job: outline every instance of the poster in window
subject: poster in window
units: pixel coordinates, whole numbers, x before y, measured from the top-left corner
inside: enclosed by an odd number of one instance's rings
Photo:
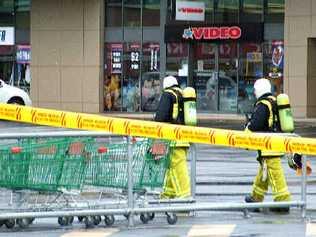
[[[272,41],[272,49],[271,62],[271,66],[269,74],[269,77],[274,79],[281,78],[283,75],[284,57],[284,46],[283,41]]]
[[[105,48],[106,50],[105,55],[106,55],[105,59],[104,86],[104,111],[117,111],[121,109],[121,77],[123,66],[122,59],[123,55],[123,45],[120,43],[107,43]]]
[[[122,53],[123,49],[122,44],[111,44],[111,74],[121,74],[122,72]]]
[[[17,45],[16,52],[16,60],[17,64],[29,64],[31,59],[31,46],[29,45]]]
[[[160,48],[159,44],[151,44],[149,45],[150,53],[150,70],[151,72],[158,71],[159,71],[158,59],[159,55],[159,46]]]
[[[131,42],[133,43],[127,43],[125,53],[124,59],[126,60],[124,66],[124,72],[125,70],[123,81],[123,91],[122,89],[123,102],[122,107],[124,111],[133,112],[139,110],[140,106],[139,101],[140,103],[140,88],[139,84],[140,68],[140,48],[141,50],[140,44],[136,42],[137,43]]]
[[[132,44],[130,49],[130,69],[133,71],[138,71],[140,68],[140,45],[138,44]]]

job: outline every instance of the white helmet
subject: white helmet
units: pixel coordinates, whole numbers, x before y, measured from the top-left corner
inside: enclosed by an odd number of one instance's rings
[[[271,93],[271,84],[269,80],[264,78],[263,78],[256,80],[256,82],[254,84],[254,93],[257,99],[261,97],[263,95],[267,93]]]
[[[163,89],[176,85],[178,85],[177,79],[173,76],[168,76],[164,78],[163,83]]]

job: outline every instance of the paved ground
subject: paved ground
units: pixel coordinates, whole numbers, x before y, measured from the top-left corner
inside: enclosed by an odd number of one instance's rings
[[[71,226],[63,228],[52,224],[47,220],[41,220],[34,223],[34,227],[23,230],[19,229],[10,230],[2,229],[0,236],[44,236],[79,237],[83,236],[88,237],[103,237],[107,236],[116,237],[137,237],[141,236],[160,237],[208,237],[212,236],[217,237],[253,237],[262,236],[287,237],[316,236],[316,224],[312,223],[305,223],[294,215],[288,215],[284,216],[269,214],[265,217],[259,214],[254,215],[249,219],[245,219],[240,213],[222,212],[214,212],[210,213],[201,213],[195,217],[181,217],[176,225],[170,225],[166,224],[164,217],[160,216],[150,223],[145,225],[137,222],[134,228],[128,228],[125,220],[118,221],[115,225],[110,228],[106,228],[103,224],[99,227],[91,230],[84,229],[80,223],[75,223]]]
[[[100,227],[86,231],[82,224],[75,221],[72,226],[61,227],[56,223],[56,218],[36,219],[33,225],[26,229],[15,228],[11,230],[1,227],[0,236],[87,236],[96,237],[107,236],[120,237],[135,236],[172,237],[193,236],[197,237],[218,236],[248,237],[263,236],[287,236],[316,236],[316,211],[316,171],[314,167],[314,174],[308,178],[308,209],[307,218],[304,222],[300,217],[300,210],[294,207],[289,215],[277,215],[269,212],[251,214],[251,218],[245,218],[242,212],[225,212],[211,211],[197,212],[195,217],[180,217],[176,225],[167,225],[165,216],[160,215],[147,225],[141,223],[139,218],[135,218],[135,227],[127,228],[127,221],[121,216],[116,216],[117,220],[112,228],[105,228],[103,223]],[[198,145],[197,160],[197,201],[202,202],[220,203],[227,202],[242,202],[245,195],[250,192],[252,181],[257,171],[256,152],[215,146]],[[7,132],[30,132],[55,131],[55,128],[33,126],[31,125],[0,122],[0,133]],[[290,190],[293,196],[293,200],[300,200],[300,177],[295,176],[294,172],[287,166],[286,160],[283,160],[283,165],[287,178]],[[298,134],[315,137],[316,129],[310,124],[302,124],[298,129]],[[221,127],[225,124],[226,128],[236,128],[239,123],[224,123],[218,122],[208,125]],[[308,156],[315,168],[316,166],[316,159]],[[271,200],[270,192],[267,196],[267,200]]]

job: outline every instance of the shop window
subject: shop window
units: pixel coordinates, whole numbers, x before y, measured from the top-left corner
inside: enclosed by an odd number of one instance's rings
[[[135,112],[140,110],[140,87],[139,83],[140,75],[140,66],[141,60],[140,55],[141,47],[140,43],[136,42],[129,42],[124,44],[124,59],[123,64],[124,62],[123,71],[123,85],[122,92],[123,98],[122,111]]]
[[[123,43],[106,43],[105,48],[105,61],[104,84],[104,111],[120,111],[121,109],[122,102],[121,89],[123,64],[122,60],[123,60]]]
[[[160,51],[160,47],[159,42],[148,42],[143,44],[143,69],[141,85],[141,92],[142,100],[141,98],[142,106],[142,111],[156,111],[158,104],[161,92],[160,77],[160,71],[159,73],[160,63],[159,59]]]
[[[16,0],[15,3],[16,12],[15,13],[15,18],[16,16],[15,22],[16,44],[29,45],[30,43],[30,0]]]
[[[285,0],[267,0],[267,6],[265,18],[265,22],[269,22],[282,23],[284,22],[284,4]]]
[[[182,43],[167,43],[166,74],[168,75],[172,75],[176,76],[181,87],[185,87],[187,85],[188,71],[188,44]]]
[[[8,45],[0,45],[0,79],[1,79],[8,83],[13,80],[14,74],[14,46]],[[9,26],[14,26],[14,1],[12,0],[0,0],[0,26],[8,27]]]
[[[143,26],[160,26],[160,0],[143,0]]]
[[[205,4],[205,18],[206,22],[211,23],[215,22],[214,21],[214,0],[204,0]]]
[[[215,7],[214,5],[215,13],[215,23],[234,23],[238,22],[239,4],[239,0],[217,0],[219,1],[215,1]]]
[[[0,0],[0,26],[6,26],[10,25],[10,26],[14,25],[14,0]]]
[[[139,0],[124,0],[124,22],[124,26],[129,27],[140,27],[141,25],[141,1]]]
[[[218,95],[217,90],[217,75],[216,61],[218,53],[218,49],[216,44],[212,43],[201,43],[193,45],[193,81],[194,87],[196,91],[197,97],[197,109],[200,111],[207,111],[211,110],[213,111],[217,110],[217,99]]]
[[[14,39],[10,44],[14,45],[7,45],[7,42],[0,46],[0,78],[10,85],[14,85],[23,89],[29,93],[31,77],[30,66],[31,55],[30,38],[30,0],[0,0],[0,26],[12,28],[9,38]]]
[[[31,73],[30,69],[31,55],[31,46],[27,44],[23,45],[16,45],[16,69],[17,67],[16,74],[17,74],[15,78],[14,85],[28,92],[30,91]]]
[[[262,67],[263,59],[262,48],[260,44],[256,43],[244,43],[240,45],[240,69],[238,89],[238,112],[243,113],[252,111],[253,103],[255,102],[255,98],[253,92],[253,85],[256,79],[263,77]]]
[[[105,17],[106,17],[105,22],[105,26],[108,27],[121,27],[122,25],[122,0],[107,0],[109,1],[104,1],[106,2],[106,6]]]
[[[240,20],[242,22],[262,22],[263,20],[263,0],[243,0],[242,3],[241,9]]]
[[[6,83],[10,83],[10,81],[13,81],[14,75],[14,65],[13,46],[0,46],[0,79],[4,80]]]

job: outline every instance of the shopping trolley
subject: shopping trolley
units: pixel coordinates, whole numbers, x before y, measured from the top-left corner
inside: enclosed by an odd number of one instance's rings
[[[169,166],[170,153],[172,146],[170,146],[171,142],[166,140],[157,140],[140,138],[138,139],[134,139],[131,145],[132,147],[132,169],[133,189],[134,193],[141,195],[145,195],[148,188],[150,189],[163,187],[165,173]],[[128,182],[128,144],[126,141],[120,143],[103,145],[97,144],[88,147],[92,149],[88,153],[91,155],[88,164],[85,183],[87,185],[117,189],[121,190],[123,194],[127,194]],[[148,214],[141,214],[140,218],[143,223],[146,223],[154,218],[154,213]],[[176,221],[176,214],[167,214],[168,222],[174,224]],[[104,217],[107,225],[110,225],[114,223],[114,215]],[[89,220],[85,219],[86,225],[88,226],[92,224],[93,219]]]
[[[10,207],[8,211],[13,210],[35,211],[38,210],[50,210],[63,208],[67,208],[69,203],[69,197],[73,198],[73,194],[81,191],[84,183],[86,168],[86,154],[85,152],[86,146],[92,145],[91,138],[85,138],[78,141],[70,138],[32,139],[29,138],[20,140],[15,144],[7,144],[0,147],[0,187],[11,190]],[[21,227],[25,227],[34,221],[33,217],[23,219],[11,219],[0,221],[0,225],[4,224],[8,228],[13,228],[16,222]],[[59,217],[57,222],[61,225],[69,224],[74,219],[70,217]]]

